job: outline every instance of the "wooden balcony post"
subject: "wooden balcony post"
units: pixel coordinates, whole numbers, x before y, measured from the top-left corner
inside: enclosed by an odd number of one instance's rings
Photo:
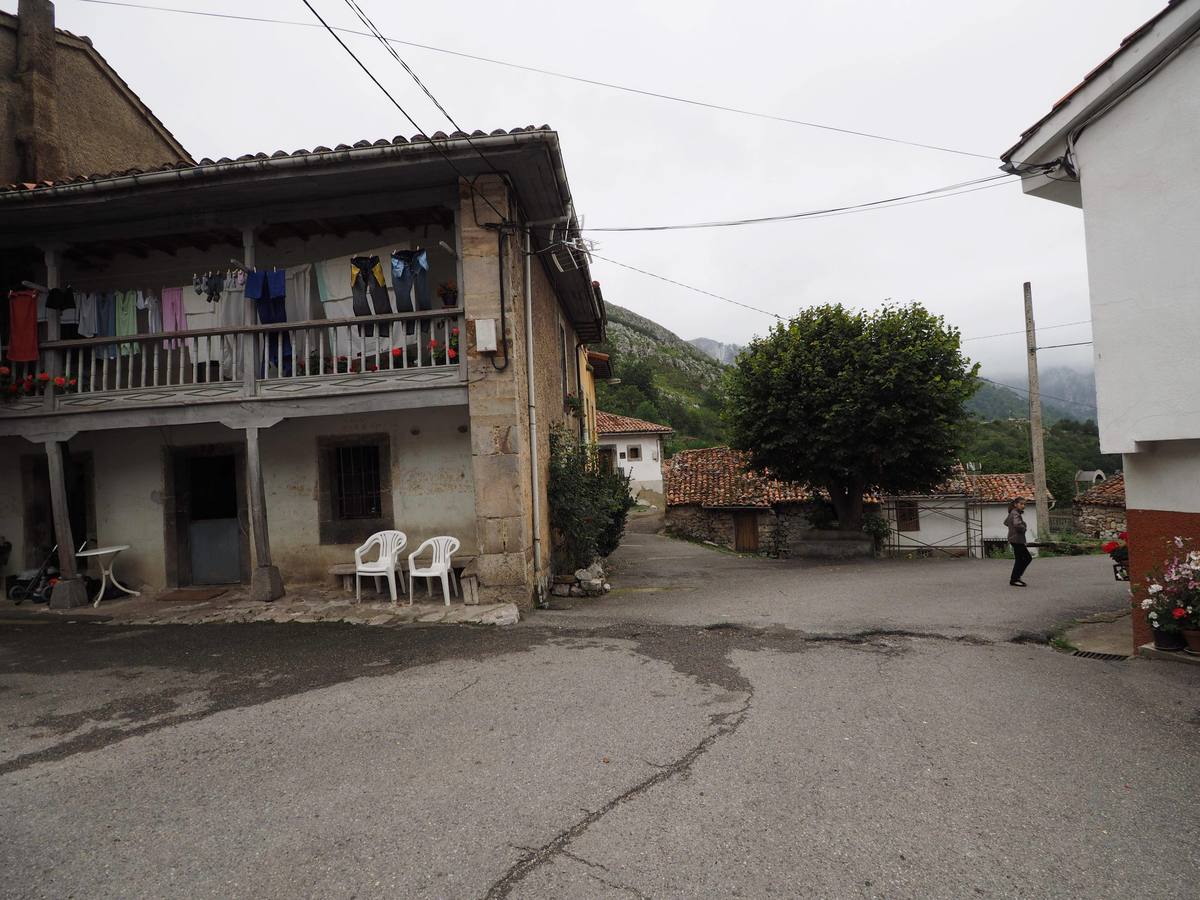
[[[256,395],[256,382],[258,370],[257,341],[254,333],[243,333],[239,338],[241,345],[243,394],[248,398]],[[242,229],[243,247],[243,264],[248,271],[255,269],[255,233],[252,225]],[[254,324],[249,312],[249,305],[243,299],[243,325],[250,325]]]
[[[62,373],[58,351],[45,352],[45,367],[41,370],[49,373],[51,381],[46,385],[43,397],[43,406],[48,412],[56,408],[56,391],[53,379]],[[60,281],[58,247],[46,245],[43,249],[44,262],[46,273],[46,287],[50,289],[59,288]],[[61,339],[60,311],[46,307],[47,341],[56,341]]]
[[[251,599],[263,601],[271,601],[285,595],[279,568],[272,565],[264,485],[259,442],[259,427],[255,425],[245,427],[249,513],[255,556],[255,567],[252,573],[251,588]]]
[[[70,520],[63,460],[63,445],[56,437],[45,441],[55,534],[58,546],[59,580],[51,593],[50,608],[72,608],[87,605],[86,587],[78,575],[75,553],[75,547]]]

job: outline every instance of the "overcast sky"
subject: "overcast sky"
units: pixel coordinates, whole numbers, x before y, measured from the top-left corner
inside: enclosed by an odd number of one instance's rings
[[[418,4],[358,0],[386,36],[685,97],[997,156],[1131,32],[1163,6],[1165,0],[1015,0],[987,4],[957,0],[815,0],[729,3],[704,0],[578,4],[527,0],[519,5],[471,0]],[[400,51],[457,121],[469,130],[548,123],[559,132],[577,208],[592,226],[659,224],[768,215],[866,202],[995,174],[999,162],[937,152],[641,97],[403,46]],[[1032,280],[1039,325],[1089,319],[1082,219],[1079,210],[1027,197],[1013,184],[957,197],[834,218],[703,231],[599,235],[601,254],[786,316],[828,300],[872,308],[887,299],[918,300],[959,327],[967,338],[1023,328],[1021,283]],[[323,30],[154,12],[74,0],[57,0],[57,25],[89,37],[197,159],[413,134],[413,130]],[[774,320],[596,260],[593,271],[608,298],[689,338],[702,336],[743,344]],[[428,134],[449,125],[384,49],[368,38],[346,38]],[[133,0],[164,6],[311,22],[302,0]],[[993,374],[1023,370],[1023,337],[973,341],[964,346]],[[312,0],[332,24],[360,27],[343,0]],[[1090,363],[1087,347],[1045,352],[1042,365]],[[1086,325],[1047,331],[1042,344],[1089,339]],[[0,0],[0,7],[15,12],[16,0]]]

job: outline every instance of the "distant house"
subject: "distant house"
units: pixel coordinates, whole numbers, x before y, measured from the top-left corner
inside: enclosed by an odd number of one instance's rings
[[[664,488],[662,468],[663,452],[662,441],[664,437],[674,433],[671,427],[634,418],[596,411],[597,440],[601,462],[611,470],[617,469],[630,475],[630,487],[635,496],[642,490],[663,494]]]
[[[1077,496],[1086,492],[1106,479],[1105,473],[1100,470],[1080,470],[1076,472],[1074,479]]]
[[[814,535],[807,513],[807,504],[814,498],[811,490],[803,485],[778,480],[750,471],[745,453],[726,447],[679,451],[672,456],[665,473],[668,529],[676,535],[708,542],[741,552],[765,552],[777,556],[847,556],[870,555],[873,549],[871,539],[859,533]]]
[[[1007,546],[1007,528],[1004,524],[1010,502],[1019,496],[1027,500],[1027,506],[1024,517],[1028,527],[1026,536],[1030,544],[1037,541],[1039,530],[1039,513],[1033,500],[1032,476],[1028,474],[974,474],[959,471],[940,486],[925,494],[890,495],[884,498],[881,511],[893,530],[886,547],[890,552],[909,553],[914,551],[981,558],[992,547],[1003,548]]]
[[[1123,474],[1118,474],[1097,484],[1090,490],[1075,498],[1074,503],[1074,518],[1076,530],[1083,534],[1099,538],[1110,538],[1127,529],[1125,502],[1125,483]]]

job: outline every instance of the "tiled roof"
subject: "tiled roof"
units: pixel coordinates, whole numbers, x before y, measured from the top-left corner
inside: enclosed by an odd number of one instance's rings
[[[1032,475],[1024,474],[965,474],[964,481],[968,493],[985,503],[1006,503],[1019,497],[1031,501],[1035,498],[1032,484]]]
[[[245,154],[234,159],[225,156],[219,159],[203,158],[197,163],[167,163],[152,169],[132,169],[100,174],[79,175],[57,181],[13,184],[0,187],[0,192],[30,192],[64,185],[108,180],[175,170],[186,170],[284,158],[318,157],[362,149],[413,144],[428,144],[432,150],[433,142],[461,141],[466,143],[468,139],[552,131],[546,124],[539,126],[527,126],[509,130],[499,129],[486,133],[478,129],[469,135],[458,130],[450,134],[439,131],[428,137],[420,134],[407,138],[400,136],[372,141],[361,140],[351,145],[339,144],[335,147],[317,146],[311,150],[301,149],[289,152],[282,150],[266,153]]]
[[[597,430],[602,435],[615,434],[650,433],[663,434],[670,434],[674,432],[670,427],[630,417],[613,414],[597,410],[596,414]]]
[[[671,459],[664,474],[667,505],[693,504],[710,507],[740,507],[769,508],[778,504],[804,502],[810,498],[811,492],[803,485],[780,481],[748,471],[746,454],[726,446],[704,449],[679,451]]]
[[[1078,505],[1091,505],[1119,507],[1124,508],[1126,503],[1125,496],[1124,478],[1123,474],[1116,474],[1075,498],[1074,503]]]

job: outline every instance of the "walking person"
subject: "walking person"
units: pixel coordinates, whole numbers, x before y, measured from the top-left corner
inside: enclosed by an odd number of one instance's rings
[[[1016,498],[1009,503],[1008,514],[1003,523],[1008,529],[1008,540],[1013,549],[1014,557],[1014,562],[1009,585],[1023,587],[1027,586],[1022,577],[1026,569],[1032,560],[1032,556],[1026,545],[1027,541],[1026,537],[1027,525],[1023,517],[1026,502],[1024,498]]]

